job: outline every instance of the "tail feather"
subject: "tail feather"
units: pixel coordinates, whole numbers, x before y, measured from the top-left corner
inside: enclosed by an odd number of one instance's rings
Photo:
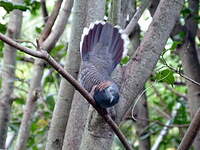
[[[107,23],[103,26],[103,29],[102,29],[100,37],[99,42],[104,44],[105,45],[109,46],[109,43],[113,43],[109,41],[112,39],[113,27],[111,24]]]
[[[100,51],[104,51],[103,53],[99,53],[106,56],[111,56],[112,66],[112,68],[113,70],[120,61],[123,56],[123,52],[127,51],[126,50],[126,44],[127,38],[126,40],[118,27],[113,27],[111,24],[103,22],[98,22],[93,24],[89,27],[90,28],[85,30],[82,36],[82,39],[80,47],[81,47],[81,55],[83,60],[86,61],[90,59],[90,55],[92,51],[93,53],[98,53]],[[105,57],[106,60],[109,57]],[[101,45],[101,47],[98,46]],[[102,58],[104,58],[103,55]]]

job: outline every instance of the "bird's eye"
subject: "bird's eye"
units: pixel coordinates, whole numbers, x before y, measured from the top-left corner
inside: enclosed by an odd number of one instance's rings
[[[110,89],[110,92],[113,94],[116,92],[112,89]]]

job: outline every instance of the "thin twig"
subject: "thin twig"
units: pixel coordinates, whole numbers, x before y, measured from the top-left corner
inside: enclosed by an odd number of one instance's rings
[[[133,32],[137,25],[138,20],[139,20],[143,13],[145,9],[149,6],[150,6],[151,2],[151,0],[144,0],[144,1],[141,5],[141,7],[139,7],[133,17],[130,22],[127,26],[124,31],[125,34],[129,35]]]
[[[199,86],[200,86],[200,83],[192,79],[186,75],[182,73],[178,70],[177,70],[171,66],[169,65],[168,64],[163,57],[162,60],[166,66],[176,73],[178,74],[185,79]]]
[[[12,39],[0,33],[0,39],[6,43],[14,47],[19,50],[28,54],[45,60],[61,75],[69,82],[74,86],[76,90],[78,90],[83,97],[91,104],[104,119],[107,122],[114,132],[118,137],[124,146],[127,150],[132,150],[131,146],[130,146],[125,137],[118,127],[117,125],[108,114],[105,109],[102,109],[96,105],[94,100],[88,92],[79,84],[77,80],[76,80],[58,63],[49,55],[47,51],[44,50],[36,51],[33,50],[25,47],[12,40]]]

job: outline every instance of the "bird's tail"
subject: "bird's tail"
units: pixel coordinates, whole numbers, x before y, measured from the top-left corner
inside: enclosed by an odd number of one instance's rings
[[[113,70],[116,66],[120,61],[123,56],[127,51],[127,45],[128,39],[126,35],[122,33],[122,30],[118,27],[114,27],[110,24],[105,22],[96,22],[92,24],[91,24],[89,28],[84,29],[80,46],[82,60],[85,61],[89,60],[90,59],[90,55],[99,54],[109,55],[111,60],[112,60],[112,64]]]

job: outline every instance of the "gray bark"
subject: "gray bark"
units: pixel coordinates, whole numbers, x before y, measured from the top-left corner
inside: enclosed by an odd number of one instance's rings
[[[186,19],[186,23],[185,28],[186,26],[186,32],[187,36],[185,40],[183,45],[179,48],[177,50],[179,54],[182,61],[183,69],[184,73],[190,78],[194,80],[199,83],[200,83],[200,64],[198,60],[198,56],[196,47],[195,42],[195,37],[197,33],[197,27],[198,23],[197,20],[193,19],[195,17],[193,16],[198,16],[199,6],[199,0],[192,0],[190,1],[189,2],[189,7],[191,11],[191,16]],[[199,103],[200,97],[200,88],[199,86],[195,84],[190,82],[191,81],[186,81],[186,84],[188,88],[188,94],[187,94],[191,117],[193,117],[200,106],[200,101]],[[198,150],[200,146],[200,133],[198,133],[194,141],[193,145],[195,150]]]
[[[82,141],[80,148],[80,150],[107,150],[111,149],[112,144],[114,136],[112,129],[110,127],[96,111],[93,107],[90,107],[89,110],[88,115],[87,122],[84,134],[84,138],[83,136]]]
[[[74,93],[74,87],[68,82],[63,78],[62,77],[58,95],[58,99],[55,106],[49,132],[48,135],[48,139],[46,147],[46,150],[58,150],[62,149],[63,142],[67,123],[71,106],[72,101]],[[79,53],[81,36],[85,25],[86,12],[86,8],[87,0],[76,0],[74,1],[73,18],[71,31],[71,35],[70,39],[68,52],[65,65],[65,70],[69,73],[76,79],[79,71],[80,61],[80,51]]]
[[[16,49],[6,44],[5,43],[4,52],[2,72],[2,92],[0,98],[0,149],[6,148],[5,147],[5,143],[7,135],[7,133],[8,123],[10,119],[10,115],[12,102],[11,96],[13,92],[14,86],[15,75],[16,59]],[[22,18],[22,12],[18,10],[13,10],[10,14],[9,22],[7,32],[7,36],[14,39],[19,38],[20,30],[21,30]],[[21,3],[24,1],[22,0],[12,0],[15,2]]]
[[[140,46],[137,50],[134,57],[130,61],[126,67],[125,73],[123,77],[121,91],[121,97],[118,105],[116,105],[116,111],[117,113],[116,120],[119,124],[122,118],[128,109],[129,110],[133,103],[133,101],[142,89],[144,84],[150,75],[155,66],[164,47],[171,31],[174,25],[176,20],[178,17],[183,4],[183,0],[179,1],[175,0],[167,0],[169,1],[162,0],[159,5],[157,9],[152,22]],[[84,134],[88,136],[84,136],[81,146],[81,149],[85,150],[86,149],[110,149],[112,142],[113,132],[109,128],[105,122],[101,119],[101,124],[98,124],[98,126],[95,126],[98,121],[99,123],[99,117],[90,111],[91,117],[88,121],[86,129]],[[98,133],[97,137],[94,133]],[[102,146],[106,144],[106,147]]]
[[[70,112],[70,114],[66,130],[63,147],[62,149],[65,150],[65,149],[72,150],[78,150],[80,146],[82,138],[82,135],[84,131],[87,117],[89,104],[84,100],[82,96],[80,96],[79,92],[76,91],[74,96]],[[88,27],[90,23],[95,21],[98,20],[102,20],[104,16],[104,7],[105,3],[104,0],[88,0],[87,7],[88,8],[86,13],[87,13],[86,23]]]
[[[145,128],[149,125],[148,118],[149,120],[148,111],[148,105],[147,100],[146,93],[144,93],[135,108],[134,115],[137,119],[138,118],[140,119],[136,120],[136,132],[139,138],[139,150],[149,150],[150,148],[150,137],[148,137],[144,139],[140,138],[142,136],[144,129]],[[140,43],[140,28],[138,24],[137,27],[131,35],[129,36],[131,41],[132,48],[130,49],[129,50],[127,55],[130,57],[134,57],[133,56]],[[130,4],[129,5],[131,11],[129,11],[129,16],[132,18],[136,10],[136,1],[135,1]],[[146,88],[142,89],[145,90],[145,89]],[[131,111],[132,113],[132,110]]]

